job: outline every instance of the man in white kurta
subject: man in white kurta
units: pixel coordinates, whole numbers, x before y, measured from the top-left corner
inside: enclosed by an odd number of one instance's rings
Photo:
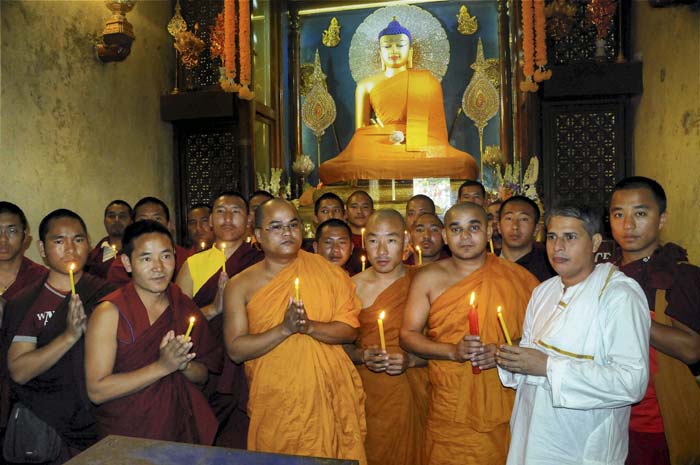
[[[511,421],[512,436],[507,465],[597,464],[623,465],[627,452],[630,405],[642,398],[648,378],[648,347],[650,320],[643,291],[635,281],[627,277],[611,264],[593,265],[593,254],[601,241],[595,224],[584,211],[581,218],[568,216],[555,209],[548,220],[547,254],[559,276],[549,279],[535,289],[529,303],[519,346],[500,346],[498,357],[500,378],[504,385],[518,389]]]

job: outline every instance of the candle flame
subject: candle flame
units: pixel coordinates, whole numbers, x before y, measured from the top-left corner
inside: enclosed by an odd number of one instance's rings
[[[473,305],[474,304],[475,296],[475,292],[472,292],[471,294],[470,301],[470,305]]]
[[[195,320],[196,320],[194,316],[191,316],[189,319],[190,324],[194,324]]]
[[[501,308],[503,307],[499,306],[497,308],[497,313],[500,314],[501,314]]]
[[[70,266],[69,267],[71,271],[74,271],[76,267],[75,263],[70,263]]]
[[[379,316],[380,321],[381,320],[384,320],[385,316],[385,311],[382,311]]]
[[[363,254],[361,257],[361,261],[364,262],[366,261],[366,258]]]
[[[200,246],[203,250],[206,246],[205,242],[201,242],[200,245]]]
[[[226,247],[226,245],[227,244],[223,243],[221,245],[221,250],[224,251]]]
[[[295,287],[298,287],[299,285],[299,279],[297,276],[295,279]]]
[[[421,247],[417,245],[416,248],[415,246],[417,252],[421,252]]]
[[[361,229],[361,234],[364,235],[366,230],[364,227],[362,228]]]

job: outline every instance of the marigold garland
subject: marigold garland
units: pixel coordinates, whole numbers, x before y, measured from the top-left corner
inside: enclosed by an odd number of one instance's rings
[[[547,61],[546,32],[545,5],[543,0],[534,0],[534,15],[535,37],[535,62],[538,68],[534,72],[534,81],[539,82],[549,79],[552,73],[551,70],[546,69]]]
[[[236,38],[235,5],[235,0],[224,0],[224,51],[223,58],[225,73],[220,79],[220,84],[223,90],[227,92],[237,92],[239,88],[235,81],[236,75],[236,47],[235,42]]]
[[[249,0],[239,0],[239,35],[240,57],[240,81],[241,87],[239,91],[239,96],[246,100],[251,100],[255,98],[254,92],[250,90],[251,78],[250,39],[250,5]]]
[[[534,81],[534,45],[535,40],[534,35],[534,16],[533,12],[534,0],[522,0],[522,37],[524,57],[523,69],[525,80],[520,83],[520,89],[524,92],[536,92],[539,86]]]

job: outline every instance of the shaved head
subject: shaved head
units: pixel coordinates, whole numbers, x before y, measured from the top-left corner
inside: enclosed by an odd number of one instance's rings
[[[445,215],[445,224],[449,224],[455,214],[466,212],[478,213],[485,225],[488,222],[487,213],[484,208],[480,205],[473,203],[469,202],[465,202],[456,204],[447,211]]]
[[[255,228],[261,228],[265,218],[273,212],[282,209],[288,209],[294,212],[294,215],[299,218],[298,212],[295,206],[290,202],[286,200],[278,198],[273,198],[262,203],[255,211]]]
[[[405,228],[405,224],[404,219],[401,214],[397,211],[393,209],[381,209],[376,211],[372,214],[368,220],[367,225],[367,229],[370,230],[374,228],[378,224],[388,222],[394,222],[397,226],[398,230],[403,231]]]

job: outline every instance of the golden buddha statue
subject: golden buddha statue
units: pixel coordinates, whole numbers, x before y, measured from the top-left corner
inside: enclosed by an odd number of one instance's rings
[[[320,165],[319,173],[321,179],[325,184],[360,179],[406,179],[436,177],[448,177],[458,179],[477,179],[478,169],[475,161],[468,153],[455,149],[449,144],[443,104],[442,86],[428,70],[412,70],[412,41],[410,32],[394,19],[378,34],[383,71],[359,81],[356,90],[356,112],[355,123],[356,131],[347,147],[338,156]]]

